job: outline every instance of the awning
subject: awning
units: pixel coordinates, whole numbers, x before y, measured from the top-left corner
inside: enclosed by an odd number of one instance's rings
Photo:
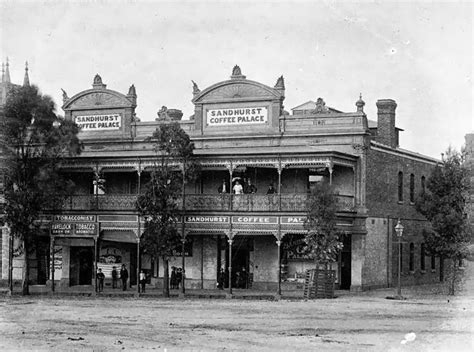
[[[137,237],[133,231],[131,230],[103,230],[100,235],[100,239],[104,241],[118,242],[127,243],[137,243]]]
[[[63,237],[55,237],[54,241],[54,245],[57,246],[61,246],[82,247],[87,247],[94,246],[94,239],[92,238],[85,238]]]

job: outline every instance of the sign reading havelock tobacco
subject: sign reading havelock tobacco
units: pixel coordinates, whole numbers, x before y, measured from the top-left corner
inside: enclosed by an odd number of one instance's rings
[[[252,107],[248,108],[231,108],[213,109],[207,110],[206,116],[207,126],[233,126],[247,124],[263,124],[267,123],[268,119],[268,111],[266,107]]]
[[[96,235],[96,231],[97,227],[95,222],[96,218],[94,215],[55,215],[53,219],[54,221],[51,225],[51,232],[53,235],[64,236],[76,235],[77,236],[92,236]]]

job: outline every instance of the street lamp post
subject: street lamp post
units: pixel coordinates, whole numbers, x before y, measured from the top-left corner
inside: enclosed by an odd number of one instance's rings
[[[397,298],[402,298],[401,291],[401,264],[402,266],[401,259],[401,240],[403,233],[404,228],[401,224],[399,218],[398,221],[395,227],[395,231],[397,235],[398,241],[398,279],[397,294]]]

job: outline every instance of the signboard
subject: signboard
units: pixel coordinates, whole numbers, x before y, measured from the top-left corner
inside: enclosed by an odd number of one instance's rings
[[[106,115],[95,115],[75,116],[74,121],[82,131],[94,131],[113,130],[117,130],[121,128],[122,118],[120,114],[108,114]]]
[[[51,233],[54,235],[71,235],[72,233],[72,225],[74,224],[68,223],[53,223],[51,226]]]
[[[184,247],[185,253],[184,251],[184,256],[187,257],[192,257],[193,242],[193,238],[191,237],[186,237]],[[182,244],[180,244],[176,246],[172,253],[173,256],[176,257],[181,257],[182,255]]]
[[[278,217],[252,216],[233,216],[232,219],[232,223],[241,224],[278,224]]]
[[[97,235],[97,224],[95,223],[96,217],[95,215],[55,215],[53,219],[54,222],[51,225],[51,234],[59,236],[92,236]]]
[[[95,215],[55,215],[54,217],[54,221],[59,222],[95,222]]]
[[[233,108],[211,109],[207,110],[206,115],[206,121],[207,125],[211,127],[218,126],[237,126],[246,124],[250,124],[254,125],[259,124],[266,124],[268,121],[268,111],[266,107],[245,107],[241,108]]]
[[[185,218],[186,223],[229,223],[229,217],[227,216],[186,216],[186,220]]]
[[[293,217],[283,216],[285,217],[281,217],[281,224],[289,225],[294,224],[304,224],[306,217],[301,217],[297,216]]]
[[[287,259],[311,259],[306,249],[306,243],[304,239],[304,235],[290,235],[285,236],[282,242],[282,246],[284,255]]]
[[[75,224],[75,234],[78,235],[95,235],[96,233],[96,224],[94,223],[79,223]]]

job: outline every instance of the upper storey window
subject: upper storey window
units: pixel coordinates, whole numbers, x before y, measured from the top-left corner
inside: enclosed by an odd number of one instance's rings
[[[426,186],[426,184],[425,186],[426,182],[425,176],[422,176],[421,179],[421,190],[424,194]]]
[[[413,203],[414,203],[415,199],[415,176],[414,174],[410,174],[410,202]]]
[[[399,202],[403,202],[403,172],[400,171],[398,174],[398,200]]]

